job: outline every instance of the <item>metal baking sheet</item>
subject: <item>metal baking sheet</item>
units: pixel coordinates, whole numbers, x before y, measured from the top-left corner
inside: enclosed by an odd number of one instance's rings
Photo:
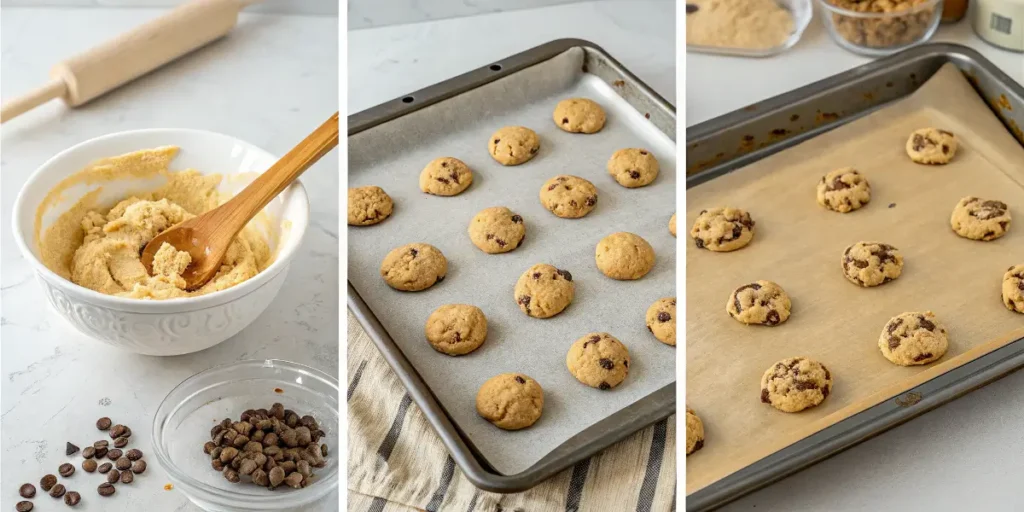
[[[643,319],[647,306],[658,298],[675,294],[675,241],[666,225],[675,208],[675,110],[600,49],[585,41],[561,39],[351,117],[349,139],[349,185],[381,185],[397,202],[393,217],[376,226],[349,229],[349,305],[392,365],[469,478],[481,488],[502,492],[523,490],[649,424],[674,413],[675,349],[657,342],[646,330]],[[532,428],[514,432],[500,431],[476,415],[474,394],[486,378],[506,371],[521,371],[535,377],[545,389],[545,415]],[[590,331],[611,331],[631,349],[631,377],[609,393],[580,385],[564,368],[565,354],[571,342]],[[437,353],[424,341],[423,324],[432,309],[452,301],[480,305],[489,319],[488,341],[471,355],[454,358]],[[511,288],[526,267],[544,261],[570,271],[578,288],[575,301],[564,313],[547,320],[527,319],[515,304]],[[379,261],[393,248],[416,240],[440,247],[450,262],[446,281],[424,292],[404,293],[389,289],[379,277]],[[654,269],[640,281],[620,282],[603,277],[593,263],[594,246],[605,234],[629,230],[649,240],[658,256]],[[520,249],[501,255],[485,255],[470,243],[465,232],[472,216],[485,207],[505,205],[525,217],[528,237]],[[599,189],[598,207],[584,219],[559,219],[543,209],[536,197],[543,182],[557,174],[575,174],[591,180]],[[456,156],[475,170],[474,185],[458,196],[446,198],[424,195],[418,188],[418,175],[425,163],[439,156]],[[539,133],[542,151],[531,161],[518,167],[501,167],[486,154],[486,140],[499,127],[512,124],[526,125]],[[661,173],[653,184],[641,189],[624,189],[608,176],[604,166],[613,151],[623,147],[647,147],[661,163]],[[564,133],[551,122],[551,112],[558,100],[576,96],[590,97],[605,106],[609,121],[599,134],[580,135]]]
[[[910,94],[947,63],[953,63],[961,70],[1011,134],[1024,146],[1020,127],[1024,125],[1024,89],[975,51],[958,45],[932,44],[918,47],[835,76],[786,94],[709,121],[688,129],[687,152],[687,188],[703,183],[861,117]],[[707,510],[716,508],[900,424],[931,409],[1024,367],[1024,339],[1019,339],[818,432],[687,496],[687,510]]]

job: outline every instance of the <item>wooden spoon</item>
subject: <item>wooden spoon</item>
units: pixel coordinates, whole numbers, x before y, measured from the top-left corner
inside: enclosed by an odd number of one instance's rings
[[[174,226],[159,234],[146,245],[141,255],[141,261],[151,276],[154,256],[163,244],[167,243],[179,250],[190,253],[191,262],[182,274],[188,292],[198,289],[215,276],[232,240],[257,213],[301,175],[304,171],[337,145],[339,140],[339,117],[335,114],[239,193],[221,206]]]

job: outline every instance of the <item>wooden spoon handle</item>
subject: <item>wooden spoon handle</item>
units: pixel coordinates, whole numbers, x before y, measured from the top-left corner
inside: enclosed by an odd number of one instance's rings
[[[232,228],[224,231],[234,234],[241,230],[253,217],[312,165],[328,152],[337,146],[339,139],[339,113],[335,114],[291,150],[282,158],[219,209],[226,215],[220,221]]]

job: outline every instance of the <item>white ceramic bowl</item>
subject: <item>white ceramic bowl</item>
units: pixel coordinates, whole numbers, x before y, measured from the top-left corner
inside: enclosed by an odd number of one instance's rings
[[[251,279],[228,289],[201,296],[166,300],[143,300],[110,296],[77,285],[57,275],[41,262],[34,236],[36,210],[50,190],[65,178],[81,170],[96,160],[139,150],[174,145],[181,149],[171,164],[171,170],[194,169],[201,173],[225,175],[218,190],[223,193],[236,193],[277,160],[273,155],[250,144],[228,136],[204,131],[176,129],[150,129],[111,134],[81,143],[54,156],[33,173],[18,195],[14,208],[13,228],[16,241],[23,255],[32,265],[50,303],[58,313],[84,334],[124,350],[149,355],[178,355],[204,350],[233,336],[257,318],[269,305],[283,285],[290,262],[300,245],[307,226],[309,213],[308,197],[302,185],[296,182],[270,203],[264,211],[273,219],[265,227],[278,233],[279,237],[267,237],[276,259],[268,268]],[[65,211],[80,200],[85,193],[102,185],[100,201],[112,205],[136,190],[155,189],[164,182],[163,178],[125,179],[99,184],[81,184],[68,189],[58,203],[43,214],[41,234]],[[229,174],[252,173],[244,178],[229,179]],[[291,224],[287,229],[282,226],[282,220]]]

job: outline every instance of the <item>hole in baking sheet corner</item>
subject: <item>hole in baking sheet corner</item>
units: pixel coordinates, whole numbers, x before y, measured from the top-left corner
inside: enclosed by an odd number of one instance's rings
[[[403,100],[400,100],[404,103],[412,103],[414,100],[414,98],[410,96],[408,96],[401,99]]]
[[[499,64],[493,64],[488,68],[493,71],[498,71],[502,70],[502,66]]]

